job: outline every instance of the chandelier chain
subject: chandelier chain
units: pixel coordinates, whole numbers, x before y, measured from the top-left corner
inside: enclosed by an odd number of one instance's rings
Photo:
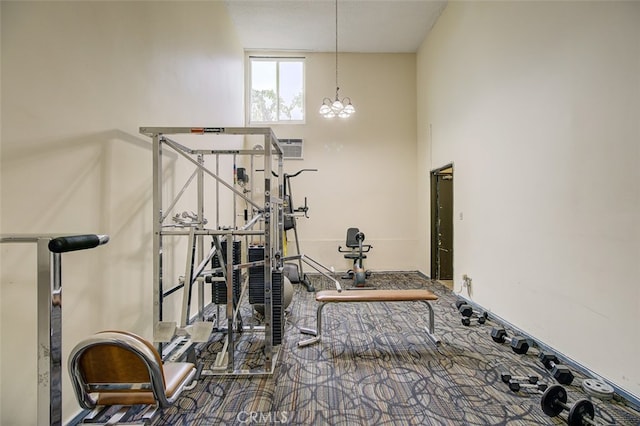
[[[324,98],[321,106],[319,112],[323,117],[328,118],[338,117],[343,118],[347,118],[355,112],[355,108],[351,102],[350,98],[346,97],[341,100],[339,97],[339,40],[338,38],[339,34],[338,25],[339,21],[338,14],[338,0],[335,0],[335,75],[336,89],[335,100],[328,98]]]
[[[338,81],[338,0],[336,0],[335,3],[335,53],[336,75],[336,98],[338,95],[339,86]]]

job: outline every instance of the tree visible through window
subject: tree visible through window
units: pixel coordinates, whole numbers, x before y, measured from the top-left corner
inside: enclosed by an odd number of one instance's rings
[[[299,122],[304,121],[304,60],[300,58],[266,58],[250,57],[251,90],[250,101],[250,123]]]

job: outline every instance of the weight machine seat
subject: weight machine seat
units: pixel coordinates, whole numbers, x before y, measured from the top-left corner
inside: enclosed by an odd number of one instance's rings
[[[155,405],[163,408],[171,405],[178,398],[185,386],[191,382],[196,373],[194,364],[186,362],[170,362],[163,364],[159,353],[151,343],[132,333],[121,331],[102,331],[78,343],[71,353],[68,365],[72,383],[79,404],[86,409],[93,409],[97,406],[126,405]]]
[[[349,259],[361,259],[359,258],[366,259],[367,257],[367,255],[363,253],[361,257],[360,254],[356,252],[353,253],[350,253],[344,254],[344,258]]]

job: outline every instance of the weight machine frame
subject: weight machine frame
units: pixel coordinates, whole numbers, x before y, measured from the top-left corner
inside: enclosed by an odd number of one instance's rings
[[[223,350],[228,355],[226,370],[210,373],[222,375],[257,375],[273,373],[281,345],[273,345],[272,290],[272,272],[282,267],[283,223],[283,178],[277,178],[277,194],[272,183],[273,162],[277,160],[277,176],[283,176],[283,151],[271,128],[227,127],[140,127],[140,133],[151,138],[153,146],[153,303],[154,333],[163,322],[163,299],[180,286],[165,292],[165,278],[163,274],[163,246],[165,237],[188,236],[190,245],[187,263],[197,264],[197,268],[187,269],[183,284],[183,309],[180,327],[189,326],[190,295],[192,287],[198,281],[200,285],[198,318],[204,319],[204,284],[199,277],[217,250],[212,250],[205,256],[203,236],[213,236],[216,248],[223,238],[228,241],[222,273],[226,284],[227,295],[226,300],[227,338]],[[263,328],[252,327],[252,331],[264,331],[264,368],[249,371],[236,369],[234,363],[235,341],[235,323],[233,271],[256,266],[264,266],[264,297],[265,315]],[[262,203],[258,203],[205,167],[203,158],[207,155],[234,155],[244,155],[253,156],[262,155],[264,159],[264,195]],[[205,229],[204,224],[204,174],[216,179],[217,185],[222,185],[234,193],[234,226],[230,229]],[[163,150],[166,146],[196,166],[196,170],[176,197],[165,210],[163,203]],[[264,137],[264,146],[249,150],[209,149],[193,149],[171,139],[170,135],[233,135],[240,136],[255,135]],[[171,210],[196,175],[197,177],[197,219],[191,227],[167,229],[165,222]],[[232,265],[232,244],[234,237],[244,237],[261,235],[264,246],[264,258],[260,261],[237,265]],[[257,213],[242,229],[235,226],[236,196],[250,204]],[[194,342],[188,342],[184,345],[176,340],[185,339],[176,335],[163,353],[162,344],[156,341],[163,358],[170,357],[177,347],[184,353]],[[219,221],[219,194],[216,190],[216,221]],[[250,229],[261,220],[262,230]],[[197,262],[191,248],[198,246]]]

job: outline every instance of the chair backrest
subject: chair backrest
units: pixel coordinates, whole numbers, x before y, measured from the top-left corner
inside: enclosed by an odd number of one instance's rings
[[[358,228],[353,227],[347,229],[346,241],[345,245],[350,248],[355,248],[359,247],[359,242],[356,237],[359,232]]]
[[[121,331],[104,331],[96,334],[82,341],[73,349],[69,359],[69,369],[72,383],[80,404],[84,408],[91,409],[95,407],[97,401],[89,395],[93,393],[110,394],[109,399],[116,401],[121,394],[127,405],[148,403],[151,393],[155,401],[161,406],[166,406],[170,405],[165,393],[166,387],[161,357],[153,345],[135,334]]]

